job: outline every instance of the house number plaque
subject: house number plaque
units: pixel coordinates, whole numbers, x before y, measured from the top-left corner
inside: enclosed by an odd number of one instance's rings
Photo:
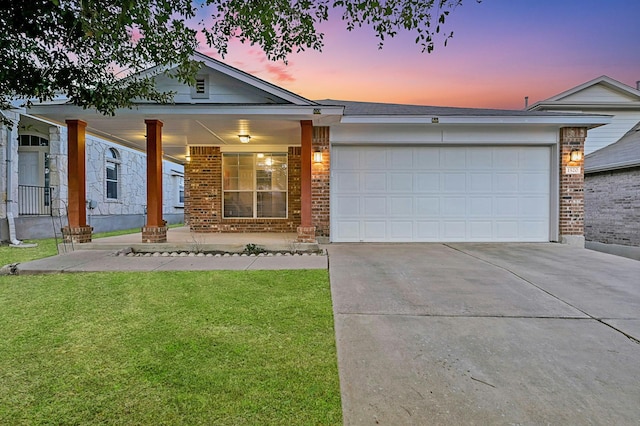
[[[580,174],[581,174],[581,167],[579,166],[566,166],[565,170],[565,174],[569,175]]]

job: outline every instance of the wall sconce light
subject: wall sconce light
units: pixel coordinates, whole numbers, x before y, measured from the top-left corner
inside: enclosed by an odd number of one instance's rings
[[[570,151],[570,162],[576,162],[582,160],[582,153],[580,150],[576,149]]]
[[[185,162],[190,162],[191,160],[191,159],[190,155],[186,155],[185,158]]]
[[[322,151],[315,151],[313,154],[313,162],[316,163],[322,163],[323,159]]]
[[[250,135],[242,134],[243,135],[238,135],[240,142],[245,144],[250,142],[251,137]]]

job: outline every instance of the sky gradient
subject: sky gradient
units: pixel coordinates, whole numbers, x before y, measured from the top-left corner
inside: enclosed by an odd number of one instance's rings
[[[466,0],[448,18],[446,29],[455,33],[445,48],[440,41],[432,54],[421,53],[420,47],[414,43],[415,35],[401,34],[386,43],[382,51],[377,48],[378,41],[371,31],[363,29],[347,32],[338,16],[324,24],[325,46],[322,52],[306,52],[290,55],[288,66],[280,62],[269,62],[261,50],[235,42],[231,44],[225,62],[309,99],[332,99],[444,106],[520,109],[524,108],[524,97],[529,96],[529,105],[605,74],[634,88],[640,77],[640,0],[484,0],[479,4],[472,0]],[[218,55],[203,46],[202,52],[220,59]]]

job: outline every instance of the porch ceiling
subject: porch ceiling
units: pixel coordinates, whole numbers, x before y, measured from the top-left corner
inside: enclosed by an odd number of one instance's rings
[[[67,119],[79,119],[87,122],[87,133],[145,152],[146,142],[146,130],[145,119],[157,119],[163,122],[162,136],[164,156],[173,161],[184,162],[190,145],[197,146],[205,145],[238,147],[238,149],[254,146],[300,146],[300,120],[312,120],[315,125],[328,125],[339,121],[342,114],[342,107],[315,107],[260,105],[221,105],[217,106],[189,105],[154,105],[142,106],[129,110],[120,110],[112,117],[69,105],[47,105],[39,104],[26,111],[29,115],[64,126]],[[246,134],[252,136],[249,144],[241,144],[237,135]]]

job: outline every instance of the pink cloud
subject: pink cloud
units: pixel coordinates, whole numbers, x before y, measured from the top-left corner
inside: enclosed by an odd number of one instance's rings
[[[265,66],[267,72],[278,82],[292,82],[296,80],[293,76],[287,68],[286,70],[286,65],[274,63],[267,63]]]

